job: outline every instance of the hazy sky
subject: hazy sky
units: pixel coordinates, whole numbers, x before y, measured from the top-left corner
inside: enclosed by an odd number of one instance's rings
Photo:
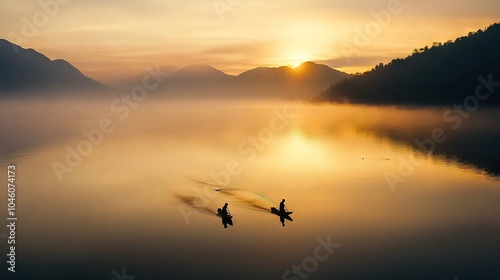
[[[53,59],[62,58],[67,60],[89,76],[103,82],[111,81],[117,77],[137,74],[143,72],[146,66],[165,65],[185,66],[192,64],[209,64],[233,75],[258,66],[293,66],[308,60],[319,62],[347,72],[365,71],[380,62],[387,62],[396,57],[405,57],[415,48],[458,37],[500,21],[500,0],[445,0],[441,1],[419,0],[369,0],[351,1],[329,0],[162,0],[57,0],[0,0],[0,37],[16,42],[26,48],[33,48]]]

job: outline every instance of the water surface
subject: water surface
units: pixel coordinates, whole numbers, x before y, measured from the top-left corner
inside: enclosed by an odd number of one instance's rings
[[[474,279],[498,279],[500,255],[500,185],[494,170],[478,161],[470,161],[461,151],[475,152],[474,147],[452,148],[462,135],[476,135],[472,139],[491,139],[486,135],[499,135],[487,112],[478,112],[458,130],[450,130],[442,120],[443,109],[406,109],[337,105],[311,105],[289,102],[150,102],[146,101],[126,112],[112,109],[109,102],[69,101],[46,103],[8,101],[1,104],[1,172],[5,174],[8,163],[17,166],[18,218],[18,277],[47,279],[110,279],[123,268],[137,279],[283,279],[351,279]],[[439,143],[435,155],[427,155],[410,143],[428,137],[434,127],[445,127],[450,142]],[[339,244],[334,251],[303,274],[284,272],[313,259],[319,238]],[[276,206],[283,197],[294,221],[282,226],[278,217],[258,209]],[[209,213],[226,202],[234,218],[234,227],[224,228],[218,217]],[[216,190],[221,188],[239,190],[232,196]],[[179,196],[192,198],[191,204],[182,201]],[[104,119],[108,132],[99,128]],[[94,135],[93,144],[85,134]]]

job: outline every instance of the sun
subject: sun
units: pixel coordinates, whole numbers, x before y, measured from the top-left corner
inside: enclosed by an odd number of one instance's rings
[[[298,67],[299,66],[303,63],[308,61],[311,60],[311,56],[307,53],[302,51],[295,51],[297,52],[293,52],[289,57],[289,64],[294,68]]]
[[[292,62],[292,67],[295,68],[296,68],[301,65],[304,61],[300,60],[297,60]]]

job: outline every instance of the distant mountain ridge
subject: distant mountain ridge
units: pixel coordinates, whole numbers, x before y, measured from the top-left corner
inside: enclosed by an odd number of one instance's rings
[[[18,96],[38,94],[44,94],[44,95],[57,93],[64,94],[70,94],[76,92],[83,91],[94,92],[109,91],[109,88],[94,80],[85,76],[76,68],[66,61],[61,59],[51,60],[42,54],[32,49],[25,49],[6,40],[0,39],[0,96]]]
[[[276,68],[271,68],[261,67],[247,71],[237,76],[239,80],[253,85],[255,90],[270,88],[274,90],[283,90],[282,96],[286,96],[301,99],[308,99],[313,98],[321,91],[326,89],[331,84],[348,78],[350,75],[331,68],[328,66],[311,62],[305,62],[295,68],[285,66]]]
[[[450,106],[456,103],[462,104],[468,96],[475,95],[477,87],[488,81],[500,82],[500,24],[496,23],[486,29],[475,32],[471,32],[466,36],[444,43],[434,43],[432,47],[416,48],[413,54],[404,59],[395,59],[386,65],[380,64],[370,71],[332,85],[328,90],[322,93],[319,99],[332,102],[347,103],[406,105],[443,105]],[[491,94],[482,104],[500,106],[500,94]],[[482,85],[491,91],[491,85]],[[500,92],[498,87],[496,93]]]
[[[170,66],[159,67],[162,71],[169,74],[160,85],[152,94],[163,97],[216,97],[239,98],[268,98],[291,99],[312,99],[321,91],[327,89],[331,84],[349,77],[349,75],[326,66],[310,62],[305,62],[294,69],[288,66],[276,67],[260,67],[246,71],[236,76],[229,75],[209,65],[192,65],[181,68]],[[135,79],[127,80],[117,86],[125,91],[142,82],[142,76],[138,75]]]
[[[267,98],[290,99],[311,99],[332,84],[350,76],[327,66],[309,62],[305,62],[294,69],[286,66],[278,67],[260,67],[246,71],[237,76],[229,75],[211,66],[199,64],[179,68],[171,66],[160,67],[161,71],[168,73],[158,87],[152,90],[150,97],[181,97],[208,98],[212,97],[225,98]],[[0,38],[0,96],[20,97],[25,96],[52,96],[57,95],[76,96],[83,92],[84,97],[95,93],[99,94],[105,91],[113,90],[94,80],[85,76],[76,68],[66,61],[61,59],[51,60],[42,54],[32,49],[25,49]],[[120,89],[126,92],[135,86],[141,85],[144,75],[140,75],[128,80],[121,84]]]

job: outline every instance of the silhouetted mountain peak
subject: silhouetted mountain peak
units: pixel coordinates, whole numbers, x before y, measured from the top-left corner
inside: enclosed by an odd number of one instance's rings
[[[257,77],[263,78],[267,78],[271,79],[276,78],[277,74],[279,76],[285,76],[291,73],[292,73],[293,69],[287,66],[283,66],[279,67],[258,67],[244,72],[238,75],[238,77],[245,78],[252,77],[259,78]]]
[[[69,92],[73,89],[93,91],[101,91],[110,89],[93,80],[85,76],[76,68],[66,61],[61,59],[51,60],[47,57],[33,49],[25,49],[6,40],[0,39],[0,94],[5,95],[20,92],[32,94],[37,92],[52,93],[59,91]]]
[[[10,42],[4,39],[0,39],[0,48],[3,48],[7,46],[12,47],[13,44]]]
[[[75,74],[83,75],[80,70],[79,70],[75,67],[65,60],[61,59],[56,59],[52,61],[52,63],[54,66],[55,67],[60,67],[60,69],[65,71],[72,72]]]
[[[339,75],[345,78],[349,76],[344,73],[334,69],[328,66],[323,64],[319,64],[312,62],[305,62],[298,66],[294,69],[294,73],[296,77],[304,79],[317,80],[321,80],[326,79],[330,76],[335,76]]]
[[[182,75],[206,75],[210,76],[215,75],[226,75],[226,74],[219,70],[209,65],[201,64],[197,64],[193,65],[190,65],[182,68],[178,70],[177,74]]]
[[[306,61],[308,62],[305,62],[294,68],[294,70],[304,70],[313,68],[319,65],[319,64],[316,63],[311,61]]]

